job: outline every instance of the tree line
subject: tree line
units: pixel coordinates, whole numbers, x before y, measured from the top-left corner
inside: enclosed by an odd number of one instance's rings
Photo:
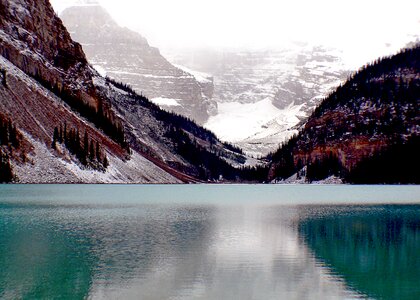
[[[242,149],[231,144],[219,141],[215,134],[209,130],[204,128],[200,126],[196,123],[190,118],[171,112],[166,111],[162,109],[157,105],[149,100],[146,96],[137,93],[130,85],[125,83],[119,82],[107,76],[106,79],[107,84],[111,84],[120,89],[126,92],[135,100],[144,107],[150,109],[153,113],[157,120],[162,121],[170,125],[169,127],[173,126],[176,127],[181,128],[199,138],[209,142],[212,144],[220,143],[227,149],[235,153],[239,154],[243,154]]]
[[[85,118],[93,123],[98,129],[102,129],[105,134],[129,152],[129,145],[125,137],[124,126],[117,119],[112,112],[104,108],[104,103],[99,99],[97,109],[85,102],[71,91],[66,88],[62,88],[57,84],[53,84],[45,80],[40,75],[34,75],[33,77],[46,88],[51,91],[70,106],[75,111]]]
[[[226,161],[219,155],[210,151],[205,147],[201,145],[184,130],[172,125],[164,135],[169,138],[174,142],[176,152],[198,169],[198,174],[194,175],[201,179],[211,181],[219,180],[238,181],[236,182],[245,181],[262,182],[266,180],[268,171],[268,167],[264,166],[251,167],[249,166],[236,168]]]
[[[20,146],[18,132],[16,126],[12,123],[11,119],[5,117],[0,115],[0,183],[12,182],[15,178],[10,162],[9,153]]]
[[[157,120],[165,124],[164,142],[173,149],[173,151],[182,157],[193,166],[195,170],[190,170],[189,174],[203,180],[208,180],[210,181],[219,180],[221,175],[223,180],[234,181],[242,181],[264,182],[267,178],[268,168],[264,166],[250,167],[233,167],[228,161],[235,161],[239,163],[244,163],[246,159],[243,154],[242,149],[231,144],[220,142],[214,133],[198,125],[191,119],[178,114],[173,113],[163,110],[157,105],[151,102],[147,97],[138,94],[127,84],[117,82],[113,79],[106,77],[107,84],[111,84],[120,89],[128,93],[130,97],[138,104],[149,109]],[[209,147],[205,147],[198,142],[198,139],[208,142]]]
[[[87,131],[84,132],[83,139],[81,139],[81,135],[78,128],[67,128],[67,122],[54,129],[51,147],[56,150],[57,148],[57,143],[64,145],[68,149],[70,153],[76,156],[76,157],[82,165],[90,167],[97,170],[105,171],[109,164],[107,157],[98,141],[95,142],[94,140],[90,138]]]

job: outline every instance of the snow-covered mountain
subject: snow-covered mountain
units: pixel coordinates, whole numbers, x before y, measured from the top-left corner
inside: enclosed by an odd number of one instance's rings
[[[179,52],[168,53],[171,63],[162,56],[158,49],[149,46],[148,42],[139,34],[119,26],[101,6],[81,4],[65,9],[60,16],[75,40],[80,42],[90,62],[103,74],[129,84],[137,91],[149,97],[153,102],[166,109],[191,118],[212,131],[223,140],[235,143],[254,156],[264,155],[276,149],[278,145],[297,132],[294,127],[306,118],[324,96],[347,77],[346,68],[340,59],[341,53],[335,50],[301,43],[293,43],[281,49],[243,51],[213,51],[208,49],[191,53]]]
[[[323,47],[299,43],[292,43],[281,49],[238,51],[196,50],[189,52],[168,52],[168,57],[175,63],[185,65],[192,69],[208,73],[214,77],[214,94],[213,98],[218,104],[218,113],[209,119],[204,126],[217,134],[221,139],[236,143],[253,155],[263,155],[276,149],[278,145],[297,132],[295,126],[309,116],[311,112],[320,100],[346,79],[349,72],[341,59],[341,52]]]
[[[29,0],[0,1],[0,173],[11,168],[14,175],[6,179],[24,183],[173,183],[206,181],[223,178],[234,180],[243,176],[242,171],[232,166],[242,165],[247,160],[238,149],[220,142],[215,135],[188,119],[163,110],[125,85],[103,77],[88,62],[80,44],[72,40],[71,36],[53,10],[48,0],[35,1]]]
[[[88,59],[99,72],[116,80],[131,85],[137,92],[146,96],[164,109],[175,112],[190,118],[201,124],[207,121],[209,117],[216,111],[216,103],[212,101],[213,91],[213,81],[211,77],[205,78],[201,76],[197,78],[187,71],[173,65],[162,56],[157,48],[151,47],[145,38],[138,33],[119,26],[104,8],[92,1],[88,3],[84,1],[79,5],[75,5],[64,10],[60,16],[71,35],[73,39],[81,43]]]

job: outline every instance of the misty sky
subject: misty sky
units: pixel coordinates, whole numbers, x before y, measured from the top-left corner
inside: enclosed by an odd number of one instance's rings
[[[239,47],[256,48],[275,47],[284,44],[288,41],[304,41],[336,47],[344,51],[347,56],[354,57],[356,61],[364,62],[386,54],[392,53],[420,34],[420,1],[416,0],[381,1],[375,0],[356,0],[348,1],[326,0],[161,0],[99,0],[119,24],[137,31],[147,38],[152,45],[162,48],[175,47]],[[55,9],[60,13],[65,7],[81,0],[50,0]]]

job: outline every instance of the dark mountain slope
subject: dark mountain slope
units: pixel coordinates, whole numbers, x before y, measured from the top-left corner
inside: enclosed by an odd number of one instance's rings
[[[109,79],[98,79],[98,93],[112,99],[113,105],[118,113],[126,122],[125,131],[133,149],[148,157],[164,161],[170,166],[202,180],[217,180],[221,178],[231,181],[243,180],[258,181],[264,181],[267,169],[263,167],[253,168],[242,168],[247,159],[240,149],[229,144],[220,142],[214,134],[198,125],[190,119],[163,110],[143,96],[137,94],[128,86]]]
[[[238,166],[246,160],[240,150],[218,141],[213,134],[185,118],[161,110],[145,98],[134,93],[129,87],[103,78],[88,64],[79,44],[72,41],[67,31],[53,11],[48,1],[17,0],[12,2],[0,0],[1,21],[0,26],[0,114],[11,119],[23,141],[26,159],[20,159],[13,153],[9,153],[10,162],[19,182],[154,182],[158,183],[189,182],[218,179],[219,175],[231,179],[242,178],[242,171],[232,167],[233,162]],[[102,157],[107,157],[109,161],[104,168],[95,169],[83,163],[88,150],[92,154],[95,143]],[[72,143],[56,143],[58,127],[66,127]],[[90,147],[84,147],[83,135],[89,136]],[[11,147],[11,152],[17,153],[21,150]],[[77,155],[79,150],[84,150],[84,155]],[[92,161],[95,155],[88,155]],[[247,170],[248,175],[254,171]]]
[[[419,152],[417,138],[420,132],[419,116],[420,88],[420,45],[403,50],[397,55],[378,60],[355,73],[347,82],[324,100],[311,116],[300,133],[277,151],[271,155],[272,161],[269,179],[286,178],[307,165],[308,180],[318,180],[334,174],[346,178],[351,182],[361,182],[355,178],[354,170],[358,170],[362,161],[368,160],[379,155],[394,145],[398,148],[410,147],[407,153]],[[401,174],[383,182],[419,182],[418,175],[407,180],[407,176]],[[418,156],[407,157],[406,162],[413,162],[403,167],[407,169],[419,165]],[[388,172],[393,172],[391,167]]]

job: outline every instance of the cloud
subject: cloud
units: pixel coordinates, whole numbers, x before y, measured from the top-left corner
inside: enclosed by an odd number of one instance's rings
[[[420,10],[420,1],[412,0],[389,1],[365,0],[342,1],[330,0],[201,0],[137,0],[98,0],[102,5],[111,13],[118,23],[140,32],[154,45],[159,47],[174,46],[198,46],[233,47],[241,46],[248,47],[265,47],[282,45],[289,40],[297,40],[333,46],[353,53],[377,52],[376,56],[383,55],[385,51],[393,51],[413,39],[412,35],[420,33],[420,18],[418,14]],[[52,0],[55,9],[59,11],[75,2],[71,0]],[[384,47],[389,42],[393,47]]]

